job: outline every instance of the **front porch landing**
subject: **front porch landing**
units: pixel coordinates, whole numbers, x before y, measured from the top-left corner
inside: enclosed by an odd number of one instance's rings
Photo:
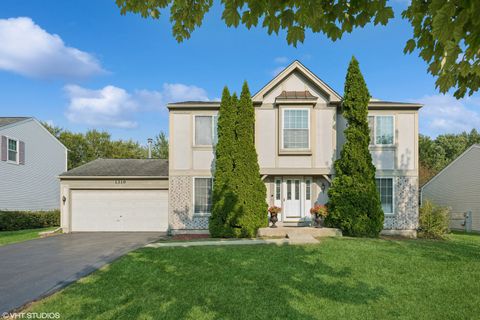
[[[260,238],[291,238],[288,236],[297,235],[310,235],[315,238],[328,237],[333,237],[342,236],[342,232],[338,229],[334,228],[329,228],[321,227],[323,228],[305,227],[297,227],[279,226],[276,228],[272,228],[268,227],[259,229],[257,235]]]

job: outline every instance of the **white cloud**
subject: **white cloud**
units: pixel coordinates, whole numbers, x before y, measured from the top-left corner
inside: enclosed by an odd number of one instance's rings
[[[469,97],[458,100],[450,94],[440,94],[436,95],[428,95],[414,101],[416,101],[425,105],[420,111],[420,132],[434,137],[440,134],[449,133],[459,133],[465,131],[469,131],[473,128],[480,129],[480,109],[480,98],[476,97]]]
[[[69,104],[66,113],[67,119],[72,122],[86,124],[92,126],[104,126],[124,128],[135,128],[138,124],[135,120],[135,113],[142,111],[147,111],[156,110],[164,108],[167,103],[191,100],[209,100],[205,90],[196,86],[176,83],[176,84],[165,83],[160,91],[143,89],[134,91],[131,94],[124,89],[110,85],[98,90],[87,89],[76,85],[69,85],[64,87],[69,99]]]
[[[110,85],[98,90],[85,89],[77,85],[69,85],[64,88],[70,100],[66,115],[68,120],[75,123],[81,123],[93,126],[107,126],[123,128],[133,128],[137,126],[137,122],[131,120],[132,113],[138,110],[138,104],[126,90]]]
[[[278,64],[286,64],[289,60],[289,58],[284,56],[282,56],[274,58],[274,62]]]
[[[90,54],[72,47],[68,47],[58,35],[49,33],[36,24],[29,17],[20,17],[18,18],[0,19],[0,69],[16,73],[25,76],[35,78],[83,78],[94,75],[105,73],[97,59]]]

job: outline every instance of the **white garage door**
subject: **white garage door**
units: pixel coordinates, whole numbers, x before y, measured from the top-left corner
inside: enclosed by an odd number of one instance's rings
[[[168,225],[168,190],[72,190],[71,209],[71,223],[72,231],[167,231]]]

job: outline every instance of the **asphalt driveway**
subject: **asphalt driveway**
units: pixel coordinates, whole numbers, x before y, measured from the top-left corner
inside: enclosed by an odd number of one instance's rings
[[[158,239],[164,235],[160,233],[78,233],[66,234],[12,244],[0,247],[0,314],[20,307],[29,302],[50,294],[63,287],[96,270],[106,264],[133,250],[143,246]]]

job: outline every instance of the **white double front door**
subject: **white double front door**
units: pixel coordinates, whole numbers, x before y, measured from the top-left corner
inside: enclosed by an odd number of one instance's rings
[[[284,176],[284,177],[275,177],[275,186],[276,190],[275,195],[275,205],[282,207],[281,221],[290,222],[304,221],[308,214],[311,205],[312,179],[309,177],[296,177]]]

